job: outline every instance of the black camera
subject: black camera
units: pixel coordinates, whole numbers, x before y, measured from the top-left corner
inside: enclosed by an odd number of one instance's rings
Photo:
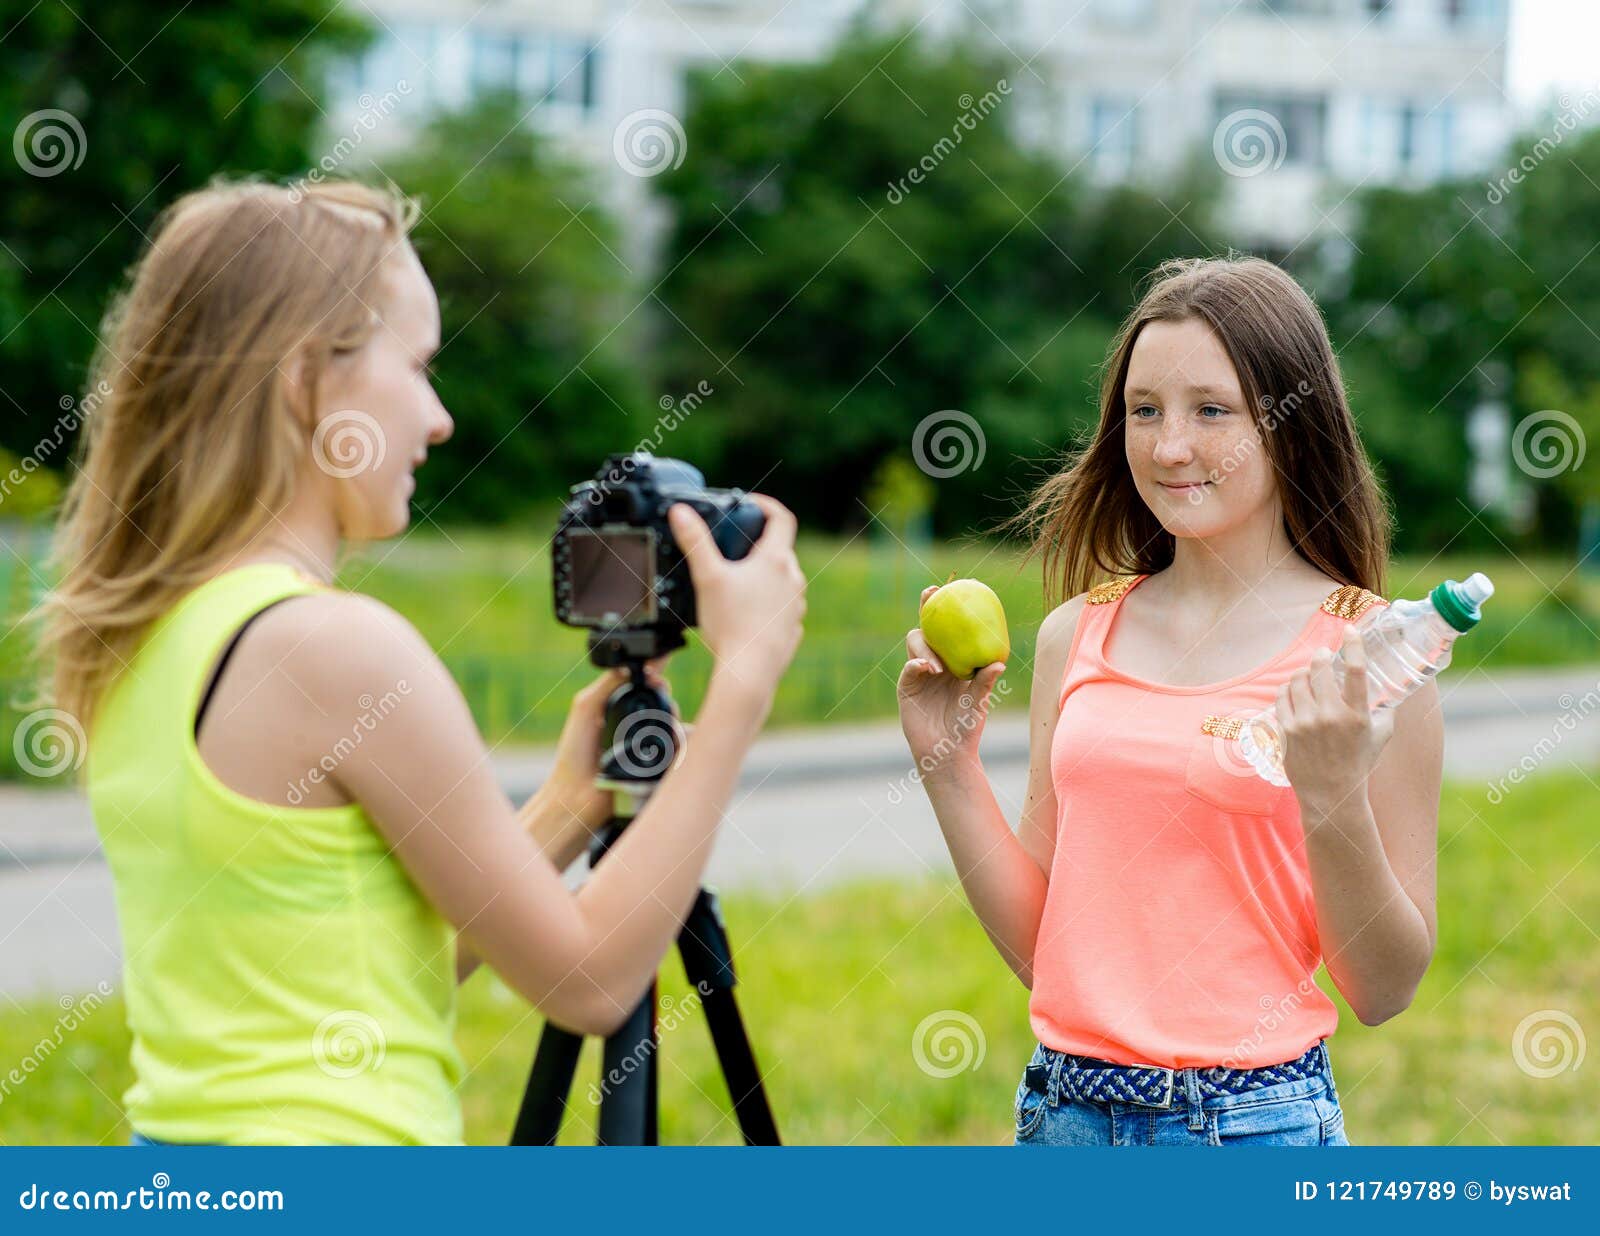
[[[739,489],[707,489],[701,471],[682,461],[638,451],[610,456],[594,479],[574,486],[559,518],[552,549],[555,613],[561,623],[589,629],[589,657],[596,665],[613,666],[652,658],[684,645],[683,631],[697,623],[695,597],[686,560],[671,533],[666,511],[676,502],[688,503],[706,521],[716,545],[727,560],[744,559],[766,526],[764,512]]]

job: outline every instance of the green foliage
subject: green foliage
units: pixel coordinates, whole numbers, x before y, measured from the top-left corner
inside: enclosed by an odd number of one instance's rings
[[[1515,423],[1548,407],[1573,415],[1592,441],[1600,379],[1600,343],[1591,324],[1600,300],[1600,271],[1590,259],[1594,235],[1600,231],[1600,130],[1553,142],[1535,132],[1513,142],[1508,160],[1540,148],[1519,184],[1448,182],[1419,190],[1381,189],[1361,195],[1347,295],[1334,301],[1331,315],[1355,392],[1362,428],[1394,493],[1401,519],[1401,546],[1416,547],[1462,535],[1465,544],[1490,545],[1511,535],[1489,523],[1463,527],[1469,457],[1465,441],[1465,415],[1487,395],[1509,399]],[[1594,489],[1592,466],[1539,479],[1541,541],[1569,545],[1578,506]]]
[[[0,422],[0,443],[25,453],[54,429],[60,399],[80,391],[109,293],[139,250],[159,211],[180,194],[220,174],[289,174],[310,163],[324,73],[332,58],[355,50],[367,38],[365,28],[336,0],[256,0],[247,8],[162,2],[84,7],[57,3],[5,5],[0,112],[18,125],[14,137],[41,174],[31,174],[16,157],[0,158],[0,361],[11,406]],[[67,118],[35,115],[45,111],[65,112]]]
[[[1558,1035],[1541,1051],[1534,1036],[1553,1027],[1538,1012],[1555,1009],[1588,1028],[1600,1018],[1600,955],[1578,910],[1600,899],[1600,865],[1580,861],[1593,844],[1591,781],[1576,772],[1527,781],[1494,806],[1477,783],[1446,784],[1440,809],[1438,950],[1409,1010],[1376,1028],[1359,1024],[1323,969],[1316,979],[1341,1012],[1329,1049],[1352,1143],[1359,1145],[1581,1145],[1600,1138],[1592,1081],[1581,1066],[1535,1073],[1557,1057]],[[802,896],[741,894],[723,899],[740,975],[739,997],[783,1137],[788,1144],[997,1144],[1011,1140],[1011,1100],[1033,1042],[1026,1015],[1027,994],[1001,962],[953,881],[862,882]],[[123,1003],[116,997],[84,1010],[64,1032],[62,1006],[48,998],[0,1011],[0,1058],[38,1063],[5,1097],[0,1144],[127,1142],[128,1128],[117,1102],[131,1080]],[[484,968],[463,988],[457,1038],[469,1069],[461,1093],[470,1144],[503,1144],[514,1120],[542,1020]],[[662,1138],[667,1144],[735,1143],[738,1137],[704,1023],[675,958],[664,968],[662,990],[675,1014],[663,1017],[661,1087]],[[951,1020],[923,1021],[949,1009],[973,1019],[983,1043],[968,1028],[965,1068],[937,1077],[919,1067],[914,1045]],[[561,1140],[593,1143],[596,1115],[587,1094],[600,1075],[597,1043],[588,1042]],[[1463,1076],[1474,1078],[1471,1107],[1460,1102]]]
[[[489,99],[466,113],[441,116],[381,169],[406,191],[420,197],[426,213],[414,239],[441,301],[444,345],[435,364],[439,394],[457,422],[453,439],[418,476],[421,509],[456,521],[493,520],[524,514],[592,474],[608,451],[627,450],[648,433],[638,378],[623,349],[632,302],[620,237],[599,208],[587,172],[557,154],[551,144],[528,127],[510,99]]]
[[[1207,248],[1206,196],[1198,190],[1174,197],[1175,213],[1136,188],[1094,194],[1051,159],[1027,149],[1012,134],[1012,113],[1027,70],[959,48],[931,48],[915,38],[892,35],[849,39],[818,64],[740,66],[739,74],[700,75],[690,83],[684,166],[657,181],[675,219],[663,265],[670,273],[659,293],[670,311],[662,360],[670,389],[712,374],[720,392],[683,437],[719,478],[771,487],[810,522],[834,529],[866,521],[858,498],[885,456],[912,456],[915,430],[929,415],[956,408],[976,417],[985,434],[986,463],[939,481],[935,521],[941,530],[967,529],[1011,511],[1015,461],[1050,455],[1068,434],[1086,372],[1098,361],[1107,326],[1128,307],[1133,279],[1165,256]]]
[[[59,474],[39,465],[34,457],[19,457],[0,447],[0,519],[33,519],[52,511],[61,497],[62,483]]]

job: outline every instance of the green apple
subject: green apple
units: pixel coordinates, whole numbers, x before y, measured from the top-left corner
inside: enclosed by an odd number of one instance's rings
[[[995,592],[979,580],[969,578],[954,580],[939,587],[921,607],[919,624],[930,647],[951,673],[960,678],[970,678],[983,666],[1009,658],[1010,643],[1003,606]]]

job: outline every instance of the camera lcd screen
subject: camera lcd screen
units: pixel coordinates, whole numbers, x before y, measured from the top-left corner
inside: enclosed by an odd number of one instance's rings
[[[656,573],[656,532],[624,526],[615,530],[572,530],[569,541],[572,587],[571,613],[574,621],[598,625],[636,625],[656,620],[656,596],[653,584]]]

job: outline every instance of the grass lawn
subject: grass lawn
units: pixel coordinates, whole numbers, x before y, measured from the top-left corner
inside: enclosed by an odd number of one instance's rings
[[[557,624],[551,611],[547,537],[541,532],[501,529],[442,532],[425,527],[400,540],[353,550],[340,575],[343,585],[377,596],[410,618],[449,665],[490,743],[548,741],[558,732],[572,694],[589,676],[582,632]],[[1033,642],[1044,611],[1037,561],[1024,564],[1021,548],[1010,544],[941,542],[909,548],[881,533],[848,539],[802,536],[798,554],[810,580],[805,638],[778,694],[769,724],[779,726],[890,718],[896,714],[894,684],[904,657],[904,633],[915,624],[921,588],[955,576],[975,576],[992,585],[1005,603],[1013,644],[1009,678],[1015,688],[996,707],[1024,709]],[[1455,666],[1534,666],[1600,660],[1600,576],[1579,576],[1566,560],[1444,556],[1395,560],[1388,595],[1420,597],[1439,581],[1485,570],[1498,587],[1481,626],[1456,651]],[[11,617],[0,628],[0,688],[19,681],[27,670],[21,633],[3,634],[39,591],[40,581],[8,555],[0,553],[0,605]],[[692,635],[689,647],[675,655],[669,673],[681,707],[691,716],[703,695],[710,660]],[[0,734],[13,732],[21,716],[14,687],[0,695]],[[16,775],[11,742],[0,744],[0,776]]]
[[[1591,919],[1600,900],[1594,782],[1576,775],[1525,782],[1496,806],[1473,784],[1446,786],[1440,826],[1440,931],[1437,955],[1411,1009],[1380,1027],[1363,1027],[1343,1004],[1331,1052],[1353,1144],[1593,1144],[1600,1141],[1593,1063],[1571,1068],[1585,1036],[1600,1033],[1600,938]],[[992,951],[953,883],[862,884],[797,898],[731,897],[725,907],[743,982],[741,997],[785,1140],[791,1143],[1001,1143],[1009,1140],[1011,1098],[1031,1044],[1023,992]],[[0,1140],[7,1144],[127,1141],[117,1099],[128,1083],[128,1039],[115,998],[54,1044],[62,1007],[52,1001],[0,1014],[0,1074],[29,1057],[38,1067],[0,1095]],[[541,1021],[490,974],[480,973],[464,988],[459,1039],[470,1070],[463,1092],[469,1142],[503,1143],[519,1100]],[[680,1010],[662,1051],[662,1139],[676,1143],[737,1141],[703,1026],[674,962],[664,986]],[[952,1010],[972,1020],[970,1068],[941,1079],[919,1068],[912,1041],[924,1018]],[[597,1074],[593,1050],[574,1090],[580,1106],[565,1130],[568,1141],[592,1139],[584,1093]],[[1536,1076],[1564,1051],[1568,1067]]]

